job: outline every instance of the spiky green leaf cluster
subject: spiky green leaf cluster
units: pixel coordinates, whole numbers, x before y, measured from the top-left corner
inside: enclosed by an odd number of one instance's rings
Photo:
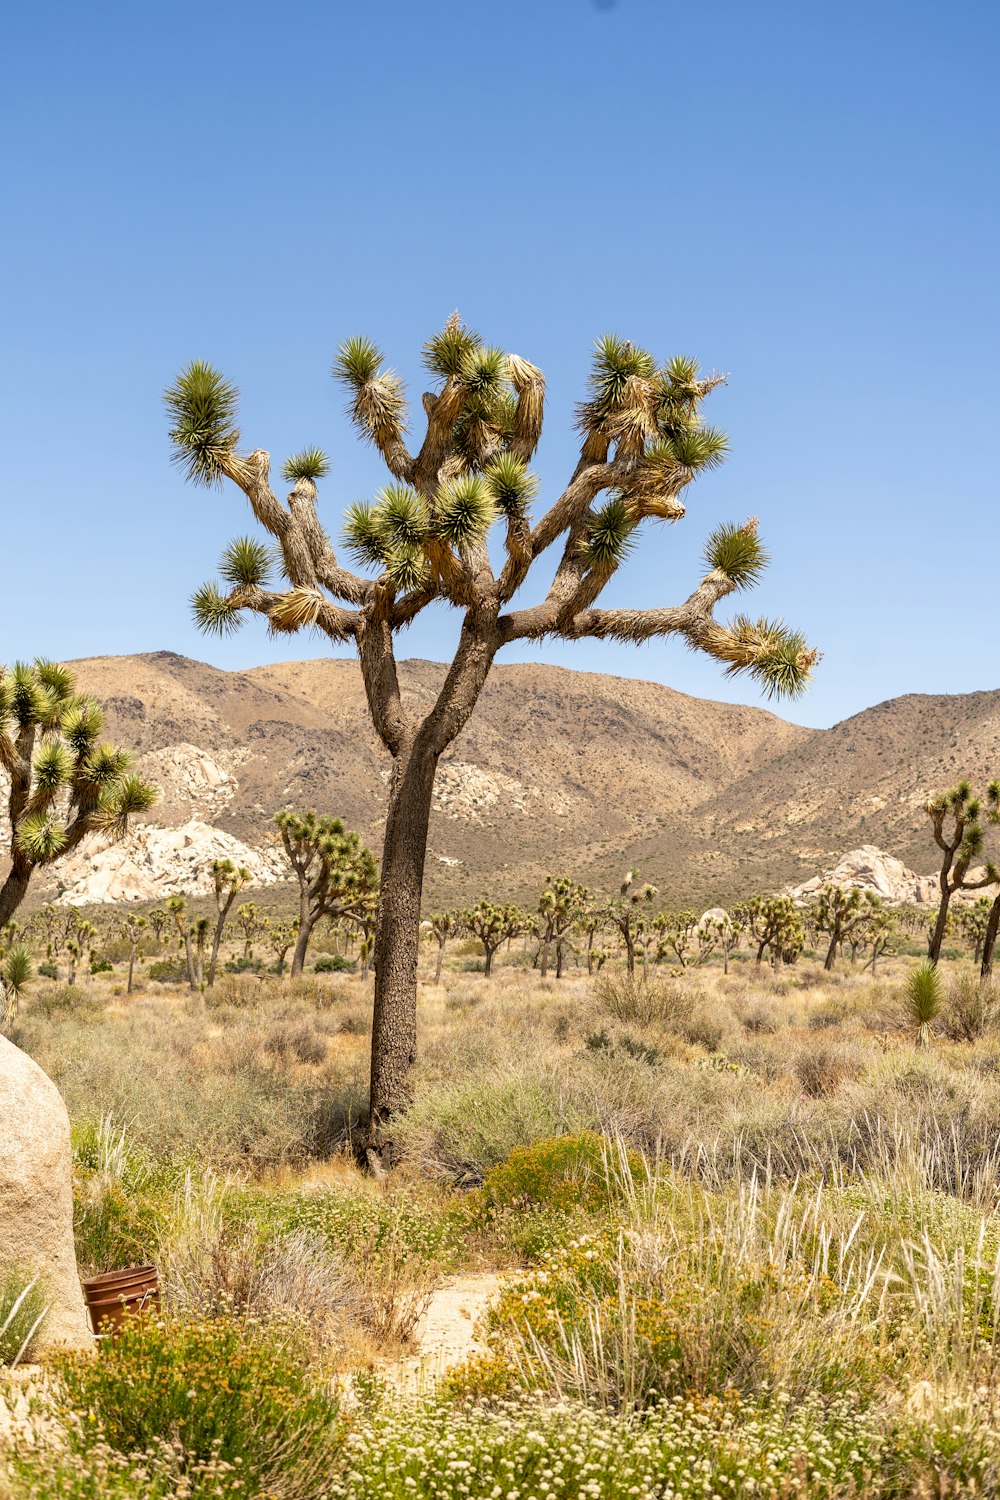
[[[430,338],[423,347],[423,361],[427,369],[443,379],[460,375],[467,366],[467,362],[481,343],[480,336],[475,330],[465,327],[458,315],[454,313],[441,331]]]
[[[334,378],[356,389],[360,388],[377,378],[383,361],[382,352],[373,341],[363,336],[354,336],[345,340],[340,346],[334,360],[332,371]]]
[[[781,698],[793,699],[801,696],[810,682],[815,655],[809,648],[803,633],[782,628],[781,633],[776,635],[771,645],[743,669],[756,683],[768,699]]]
[[[484,476],[497,509],[510,519],[524,516],[538,488],[538,481],[523,461],[510,452],[504,452],[497,455],[485,468]]]
[[[406,411],[402,384],[395,372],[382,370],[383,357],[380,349],[367,337],[351,337],[341,345],[333,364],[333,377],[347,386],[353,394],[349,407],[351,417],[370,442],[382,446],[399,438],[405,425]]]
[[[240,437],[238,422],[239,391],[210,365],[202,361],[195,361],[187,366],[164,394],[164,403],[171,421],[168,435],[174,450],[173,459],[189,481],[210,486],[221,482],[223,460],[234,451]]]
[[[441,486],[435,504],[433,518],[433,529],[436,536],[458,550],[483,539],[496,516],[496,504],[491,486],[480,476],[470,474],[447,482]]]
[[[235,539],[229,544],[220,561],[219,568],[221,577],[233,587],[245,587],[252,588],[265,586],[271,569],[272,557],[271,548],[255,538],[244,536]]]
[[[620,496],[614,496],[595,512],[589,526],[587,538],[584,548],[584,556],[588,565],[600,571],[611,570],[618,566],[634,547],[635,523],[625,502]]]
[[[242,623],[239,607],[222,594],[215,582],[208,582],[196,590],[191,600],[192,615],[199,630],[207,634],[213,634],[223,637],[237,633]]]
[[[588,400],[577,409],[578,426],[587,431],[598,428],[621,410],[632,380],[651,381],[656,373],[655,360],[649,352],[614,334],[607,334],[597,340],[588,382],[590,394]]]
[[[304,449],[288,458],[282,466],[282,473],[285,480],[291,483],[303,479],[314,481],[327,475],[330,470],[330,461],[325,451],[315,446]]]
[[[745,589],[755,584],[763,574],[769,562],[769,556],[757,533],[756,525],[747,524],[740,526],[724,522],[711,532],[705,546],[704,557],[707,567],[722,574],[738,589]]]
[[[729,438],[721,429],[701,425],[681,427],[671,435],[659,439],[646,454],[646,462],[673,471],[681,470],[694,474],[706,469],[716,467],[724,461],[729,449]]]

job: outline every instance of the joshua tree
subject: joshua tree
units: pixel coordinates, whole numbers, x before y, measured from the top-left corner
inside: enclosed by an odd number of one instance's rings
[[[1000,924],[1000,890],[991,905],[982,938],[981,980],[986,981],[992,977],[994,956]],[[994,780],[987,787],[987,800],[988,804],[987,819],[993,825],[1000,823],[1000,781]]]
[[[184,948],[189,987],[193,991],[197,991],[197,979],[191,940],[192,936],[191,926],[187,921],[187,898],[180,894],[176,894],[169,897],[166,902],[166,908],[176,927],[180,941]]]
[[[283,977],[287,952],[294,946],[298,929],[297,922],[275,922],[269,923],[265,936],[265,941],[275,956],[277,974]]]
[[[724,974],[728,975],[730,957],[738,948],[747,919],[745,909],[742,904],[736,904],[721,917],[703,917],[699,924],[699,935],[704,931],[707,939],[711,940],[713,948],[718,947],[722,950]]]
[[[889,950],[897,928],[897,920],[896,913],[888,909],[881,902],[869,915],[865,931],[866,940],[870,949],[870,955],[863,967],[870,968],[874,977],[878,960]]]
[[[539,953],[540,977],[546,978],[551,945],[556,944],[556,979],[562,978],[565,940],[585,907],[588,897],[587,889],[564,876],[554,877],[546,876],[545,887],[538,902],[540,948]]]
[[[632,869],[627,872],[623,880],[618,898],[614,899],[607,908],[606,917],[618,929],[626,950],[627,971],[631,976],[635,971],[636,928],[643,917],[642,907],[650,904],[657,893],[656,887],[648,883],[641,886],[635,884],[636,871]]]
[[[148,914],[148,922],[158,946],[161,944],[163,932],[170,924],[170,914],[161,908],[155,908]]]
[[[756,897],[745,904],[749,932],[757,944],[756,963],[760,964],[766,951],[770,950],[772,966],[776,967],[783,962],[793,962],[800,952],[803,944],[803,931],[798,912],[791,897]]]
[[[934,962],[929,958],[908,975],[905,992],[906,1006],[914,1028],[915,1046],[928,1047],[933,1035],[932,1026],[942,1007],[943,997],[941,978]]]
[[[297,936],[291,967],[292,978],[302,974],[311,933],[317,920],[326,915],[341,916],[361,915],[368,907],[377,883],[377,869],[371,853],[355,833],[347,831],[341,820],[318,816],[313,810],[303,814],[282,810],[275,817],[290,862],[299,885],[300,905]]]
[[[0,666],[0,770],[8,780],[7,800],[10,870],[0,887],[0,928],[6,926],[24,899],[35,869],[52,865],[76,848],[87,834],[98,831],[115,840],[127,832],[129,816],[148,810],[158,798],[155,788],[129,772],[133,757],[129,751],[101,742],[103,711],[94,699],[75,694],[73,674],[64,667],[39,659],[32,665],[17,663],[10,671]]]
[[[829,884],[818,890],[810,916],[811,923],[817,934],[829,934],[830,940],[824,963],[824,970],[833,971],[837,953],[844,941],[865,928],[879,903],[877,897],[856,887],[845,888]]]
[[[613,335],[601,339],[596,348],[587,398],[578,409],[581,453],[565,490],[533,525],[528,508],[538,484],[526,468],[541,437],[544,389],[543,374],[525,359],[487,345],[455,315],[423,349],[436,388],[422,397],[427,429],[416,453],[407,449],[404,389],[371,340],[352,337],[338,350],[333,375],[347,388],[351,420],[385,460],[391,480],[372,501],[350,507],[345,530],[346,551],[374,576],[344,568],[317,516],[315,483],[329,471],[325,453],[310,447],[288,460],[282,471],[292,490],[285,504],[271,490],[268,453],[240,451],[237,390],[206,363],[188,365],[165,395],[175,456],[187,478],[210,486],[228,478],[246,495],[256,519],[279,548],[283,580],[275,589],[269,583],[270,547],[249,537],[232,543],[220,567],[226,590],[209,583],[194,595],[195,616],[205,629],[229,632],[248,610],[264,616],[273,632],[317,628],[337,646],[356,644],[374,727],[392,758],[377,927],[369,1143],[371,1165],[391,1156],[391,1117],[408,1099],[408,1076],[416,1051],[416,984],[421,894],[433,784],[439,758],[467,723],[501,647],[553,637],[641,642],[671,634],[755,680],[767,694],[795,694],[805,685],[817,656],[801,635],[767,619],[715,620],[714,609],[725,597],[754,583],[767,562],[755,521],[717,527],[706,542],[706,574],[679,606],[643,610],[597,607],[602,592],[649,522],[683,518],[682,494],[694,477],[723,460],[728,440],[701,420],[701,404],[723,376],[701,377],[693,359],[674,358],[661,365],[646,350]],[[462,616],[458,647],[432,707],[422,716],[401,695],[394,652],[395,635],[436,601],[454,607]],[[560,551],[546,591],[535,605],[513,602],[552,548]],[[503,530],[503,555],[495,572],[486,537],[495,521]]]
[[[266,928],[266,921],[258,905],[253,901],[241,903],[236,912],[237,923],[243,935],[244,945],[242,956],[244,960],[252,958],[252,944],[255,938],[263,933]]]
[[[242,867],[237,868],[229,858],[214,860],[211,867],[214,894],[218,913],[214,931],[207,981],[208,988],[213,988],[215,980],[219,953],[228,916],[237,895],[250,881],[250,872]]]
[[[199,987],[205,987],[205,951],[209,932],[212,924],[208,916],[203,916],[196,919],[192,925],[191,932],[195,942],[194,948],[196,977]]]
[[[962,935],[971,947],[973,962],[977,964],[981,962],[993,904],[988,896],[982,896],[970,907],[961,912],[959,922]]]
[[[963,780],[927,803],[925,809],[932,822],[934,838],[942,854],[939,882],[941,895],[937,919],[929,937],[928,960],[934,966],[939,960],[948,922],[950,902],[955,891],[978,889],[1000,883],[1000,870],[992,863],[987,864],[984,874],[975,881],[967,877],[972,860],[982,852],[984,837],[980,819],[982,808],[980,800],[972,796],[970,782]]]
[[[484,949],[485,961],[484,973],[488,979],[492,974],[495,955],[502,944],[523,931],[528,922],[527,916],[512,904],[496,904],[484,898],[461,915],[461,925],[479,939]]]
[[[445,911],[431,914],[423,925],[436,941],[437,951],[435,965],[434,984],[441,983],[444,954],[447,941],[460,931],[460,919],[458,913]]]
[[[677,913],[671,912],[662,913],[656,920],[654,925],[661,936],[661,951],[664,955],[668,952],[672,952],[682,968],[687,968],[688,957],[692,944],[696,939],[698,930],[698,919],[695,913],[689,909]],[[697,962],[701,960],[700,944]]]
[[[147,918],[135,913],[127,913],[120,918],[118,924],[119,933],[129,946],[129,961],[127,987],[127,994],[133,993],[134,968],[142,936],[149,926]]]

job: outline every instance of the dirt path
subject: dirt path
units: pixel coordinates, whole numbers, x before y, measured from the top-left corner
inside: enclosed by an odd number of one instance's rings
[[[390,1382],[400,1390],[413,1392],[427,1387],[481,1346],[476,1337],[476,1326],[499,1290],[501,1277],[494,1273],[470,1273],[445,1282],[431,1294],[430,1303],[412,1335],[418,1353],[394,1364],[386,1373]]]

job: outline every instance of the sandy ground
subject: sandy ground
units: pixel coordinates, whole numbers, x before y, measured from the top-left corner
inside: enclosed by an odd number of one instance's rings
[[[474,1273],[449,1279],[433,1292],[427,1309],[414,1331],[413,1337],[418,1353],[394,1364],[386,1373],[391,1383],[402,1391],[417,1391],[427,1388],[481,1345],[477,1337],[477,1327],[499,1288],[501,1279],[496,1273]]]

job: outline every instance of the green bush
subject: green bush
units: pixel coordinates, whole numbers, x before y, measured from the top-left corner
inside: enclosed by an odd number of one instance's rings
[[[559,1210],[581,1207],[593,1212],[604,1210],[620,1197],[621,1182],[615,1144],[590,1131],[540,1140],[512,1151],[506,1161],[487,1173],[481,1191],[482,1202],[491,1209],[544,1207]],[[642,1159],[637,1153],[628,1152],[628,1176],[640,1180],[644,1170]]]
[[[264,960],[251,956],[240,956],[225,963],[225,972],[232,974],[241,974],[245,973],[258,974],[269,972],[276,972],[276,967],[269,970],[268,966]]]
[[[357,966],[355,960],[350,960],[339,954],[320,956],[315,962],[314,969],[315,973],[325,973],[356,972]]]
[[[337,1401],[309,1373],[291,1330],[279,1337],[272,1325],[266,1331],[249,1322],[226,1317],[185,1321],[141,1319],[130,1321],[117,1339],[103,1341],[97,1355],[69,1356],[60,1361],[61,1397],[71,1413],[87,1413],[91,1432],[79,1435],[87,1448],[96,1440],[123,1454],[147,1455],[163,1442],[177,1442],[182,1473],[210,1463],[236,1466],[246,1495],[314,1496],[344,1440]]]
[[[113,966],[106,958],[100,957],[92,960],[90,964],[90,974],[93,976],[103,973],[109,973],[113,972]]]
[[[58,970],[56,965],[50,961],[39,963],[37,970],[39,976],[53,980],[58,980]]]
[[[166,983],[179,983],[188,981],[188,975],[186,965],[177,959],[166,959],[149,964],[148,975],[151,980]]]
[[[30,1357],[33,1345],[44,1323],[47,1305],[43,1289],[36,1278],[22,1268],[14,1267],[5,1273],[0,1281],[0,1367],[10,1365]]]

